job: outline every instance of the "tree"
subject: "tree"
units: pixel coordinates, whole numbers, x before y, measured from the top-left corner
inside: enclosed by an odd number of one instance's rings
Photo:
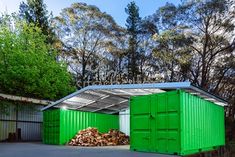
[[[33,24],[27,24],[26,22],[18,20],[16,17],[3,16],[0,26],[0,90],[5,93],[29,97],[33,97],[38,98],[55,100],[64,96],[75,90],[75,88],[71,85],[72,81],[70,74],[67,71],[65,64],[62,62],[56,62],[54,58],[55,58],[56,52],[52,51],[51,46],[45,43],[46,37],[42,33],[41,29]]]
[[[191,76],[192,82],[201,87],[209,90],[213,92],[217,91],[221,86],[222,88],[224,80],[227,75],[229,75],[232,66],[228,64],[229,58],[234,58],[235,40],[233,39],[234,33],[233,34],[234,29],[235,11],[229,7],[232,7],[233,2],[229,0],[211,0],[209,1],[185,1],[179,8],[181,22],[189,28],[191,28],[187,30],[188,35],[194,39],[194,42],[191,47],[193,50],[193,56],[191,70]]]
[[[227,0],[212,0],[210,1],[190,2],[186,2],[179,8],[181,12],[182,21],[188,26],[193,28],[189,31],[189,35],[194,38],[194,42],[192,46],[193,52],[193,60],[190,72],[191,76],[191,80],[197,85],[211,92],[221,96],[228,100],[229,104],[228,110],[228,114],[234,122],[235,109],[235,105],[234,101],[235,99],[234,92],[235,86],[234,82],[235,76],[235,53],[235,44],[234,31],[235,11],[233,7],[233,1]]]
[[[153,49],[155,48],[156,44],[153,37],[154,34],[158,33],[158,29],[156,23],[153,22],[150,17],[144,17],[140,22],[140,30],[138,36],[137,58],[138,72],[138,81],[140,81],[142,83],[146,81],[156,80],[155,79],[155,75],[157,70],[158,72],[158,67],[156,63],[157,61],[155,57],[153,57]]]
[[[41,28],[42,32],[47,38],[47,43],[53,44],[51,43],[55,42],[55,37],[52,28],[50,27],[50,23],[51,15],[49,15],[48,10],[47,12],[46,6],[43,1],[44,0],[27,0],[27,3],[23,2],[21,2],[20,7],[19,16],[23,19],[24,19],[29,23],[33,23],[37,26]]]
[[[233,1],[227,0],[192,1],[185,0],[182,4],[177,7],[169,3],[159,9],[152,17],[153,21],[156,21],[159,33],[154,35],[154,39],[156,40],[156,48],[153,50],[158,60],[157,64],[161,65],[158,71],[169,71],[170,77],[166,77],[167,81],[184,80],[188,79],[194,84],[210,92],[223,97],[229,101],[228,113],[234,119],[235,110],[234,103],[235,98],[234,91],[235,87],[234,83],[235,75],[235,55],[234,57],[235,47],[234,29],[235,13]]]
[[[154,38],[157,43],[158,41],[158,45],[154,50],[154,54],[157,60],[158,65],[160,66],[159,68],[160,73],[162,73],[164,77],[164,81],[168,82],[172,82],[183,81],[187,80],[187,73],[191,63],[191,56],[189,47],[187,45],[189,41],[183,34],[177,33],[177,31],[173,30],[169,30],[163,32],[159,35]]]
[[[102,81],[100,78],[97,78],[97,81],[108,83],[122,83],[126,81],[127,73],[128,73],[127,70],[125,62],[126,62],[126,49],[127,45],[126,42],[126,38],[125,31],[123,32],[121,32],[121,34],[117,36],[114,36],[113,39],[108,42],[106,46],[107,46],[107,50],[108,54],[101,59],[103,60],[100,65],[101,67],[103,63],[103,70],[101,71],[105,71],[105,74]]]
[[[138,45],[138,36],[140,32],[140,25],[141,19],[139,15],[139,8],[135,3],[134,1],[130,3],[129,3],[125,9],[125,11],[128,15],[128,17],[126,21],[127,32],[129,36],[129,46],[127,54],[128,58],[128,69],[130,68],[129,74],[129,78],[131,79],[133,83],[137,81],[138,70],[137,61],[138,53],[137,55]]]
[[[166,3],[166,5],[158,9],[155,14],[151,16],[152,21],[158,26],[159,32],[154,34],[153,38],[156,42],[155,47],[153,51],[155,58],[156,56],[158,67],[159,65],[159,71],[163,76],[164,81],[170,82],[175,81],[184,81],[188,79],[188,73],[190,68],[191,62],[191,50],[190,46],[192,43],[192,37],[185,35],[185,26],[181,25],[178,18],[178,9],[175,5],[170,3]]]
[[[234,73],[233,68],[231,63],[234,57],[235,42],[234,38],[234,28],[235,12],[232,8],[232,1],[228,0],[193,1],[184,0],[182,4],[177,7],[172,4],[168,3],[164,6],[158,9],[156,13],[151,18],[156,24],[159,30],[159,33],[154,35],[154,38],[157,42],[154,50],[155,56],[160,60],[156,63],[160,65],[160,71],[165,71],[166,81],[173,81],[190,80],[196,85],[201,87],[214,93],[220,94],[225,82],[224,80],[228,77],[232,77]]]
[[[62,10],[60,16],[56,17],[54,21],[54,26],[56,30],[56,33],[62,42],[61,47],[67,49],[60,58],[67,61],[69,65],[69,70],[74,74],[79,87],[84,87],[87,80],[94,81],[96,80],[93,77],[95,73],[99,79],[101,73],[100,71],[102,66],[101,62],[105,56],[110,56],[108,48],[109,43],[116,39],[114,37],[121,35],[120,32],[122,32],[122,28],[117,25],[111,16],[107,14],[100,11],[97,7],[85,4],[86,3],[75,3],[70,7],[66,8]]]

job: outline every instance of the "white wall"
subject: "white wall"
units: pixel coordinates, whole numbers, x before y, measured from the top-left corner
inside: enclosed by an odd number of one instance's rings
[[[120,112],[119,113],[119,119],[120,131],[126,133],[124,134],[130,135],[130,111],[128,108],[127,110]]]

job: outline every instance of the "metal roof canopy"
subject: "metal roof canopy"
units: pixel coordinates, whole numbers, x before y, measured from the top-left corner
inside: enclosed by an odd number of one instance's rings
[[[193,85],[189,82],[172,82],[168,83],[164,83],[142,84],[133,84],[111,85],[98,85],[88,86],[77,91],[49,105],[43,108],[42,110],[46,110],[52,107],[61,108],[66,108],[75,110],[79,110],[93,112],[99,112],[109,114],[113,114],[121,111],[124,109],[128,108],[129,104],[129,99],[131,96],[146,95],[156,93],[160,93],[171,90],[182,89],[194,95],[196,95],[204,99],[212,102],[218,105],[222,106],[226,106],[227,102],[223,99],[209,93]]]
[[[25,102],[30,103],[42,105],[45,105],[43,106],[50,104],[51,102],[52,101],[38,99],[25,97],[12,95],[6,94],[4,94],[0,93],[0,100],[3,99],[13,101]]]

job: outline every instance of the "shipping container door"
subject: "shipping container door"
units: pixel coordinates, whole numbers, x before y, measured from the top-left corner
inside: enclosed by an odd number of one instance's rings
[[[179,91],[175,91],[173,92],[169,92],[166,94],[158,94],[155,99],[156,103],[156,114],[155,112],[156,119],[155,123],[156,121],[155,127],[156,125],[155,136],[156,147],[155,150],[156,152],[172,154],[178,154],[180,151],[180,124],[179,113],[180,115],[179,95]]]
[[[132,96],[130,106],[131,104],[131,125],[131,149],[133,150],[146,151],[150,151],[150,138],[151,140],[150,133],[150,97],[148,96],[140,96],[138,97],[133,97]]]

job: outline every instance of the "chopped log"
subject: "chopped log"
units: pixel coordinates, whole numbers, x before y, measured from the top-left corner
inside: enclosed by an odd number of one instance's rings
[[[100,133],[97,128],[93,128],[89,127],[89,128],[79,131],[74,137],[74,138],[69,141],[68,144],[68,145],[73,146],[83,146],[87,147],[98,146],[112,146],[121,145],[125,145],[129,144],[129,136],[125,135],[124,133],[114,129],[110,129],[108,133]]]

